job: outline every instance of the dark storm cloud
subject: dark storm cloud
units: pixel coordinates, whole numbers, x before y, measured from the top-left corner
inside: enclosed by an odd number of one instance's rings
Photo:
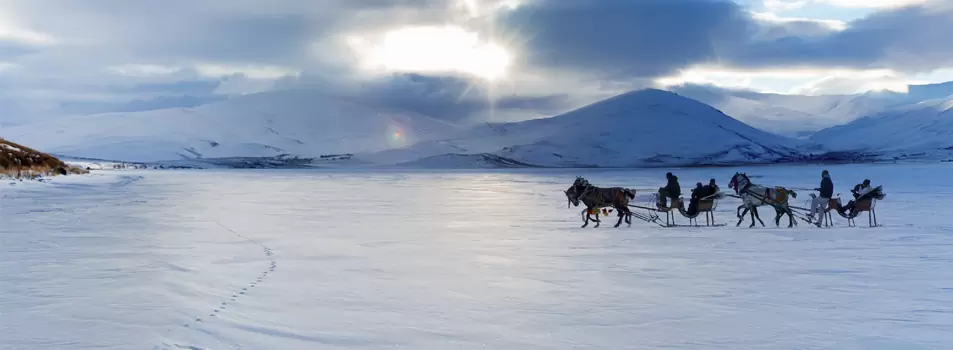
[[[683,1],[659,0],[561,0],[551,0],[524,6],[507,15],[503,20],[507,28],[518,28],[518,36],[527,37],[525,53],[530,64],[567,69],[642,76],[660,76],[695,63],[716,60],[722,53],[737,50],[752,29],[752,21],[739,5],[728,1],[687,0]]]
[[[754,44],[734,54],[731,60],[739,64],[754,66],[834,66],[868,68],[872,67],[889,68],[901,71],[923,71],[953,65],[953,45],[948,45],[950,33],[953,33],[953,6],[913,6],[879,12],[851,23],[848,29],[818,38],[790,37],[779,40]]]
[[[808,66],[812,67],[881,68],[918,71],[953,65],[953,45],[946,45],[948,33],[953,33],[953,17],[949,6],[929,5],[885,10],[848,24],[842,32],[821,21],[755,17],[746,8],[730,0],[527,0],[513,11],[505,11],[493,20],[467,18],[461,1],[439,0],[189,0],[133,1],[91,0],[76,2],[45,0],[7,0],[2,7],[20,27],[53,37],[57,43],[37,46],[0,37],[0,62],[24,67],[17,73],[4,72],[0,95],[34,89],[48,97],[47,90],[62,90],[58,98],[69,102],[73,95],[82,95],[75,110],[103,109],[102,105],[90,107],[87,91],[112,93],[108,108],[119,109],[190,105],[218,99],[219,79],[196,75],[179,79],[98,74],[114,66],[144,64],[187,67],[194,65],[274,66],[327,75],[327,92],[353,84],[365,84],[354,95],[388,105],[452,119],[462,119],[488,110],[489,91],[458,78],[412,75],[367,82],[339,66],[328,67],[327,57],[349,64],[355,60],[339,47],[315,45],[337,35],[393,28],[404,25],[456,24],[484,30],[486,22],[493,22],[505,38],[512,38],[519,54],[513,76],[518,80],[520,69],[531,69],[534,74],[555,76],[562,74],[605,85],[657,78],[697,64],[718,64],[739,68]],[[530,93],[515,89],[498,97],[494,108],[508,110],[530,109],[555,113],[566,107],[566,94],[574,87],[554,86],[551,92],[535,90]]]
[[[658,77],[695,64],[723,64],[743,68],[796,66],[867,68],[873,66],[898,69],[928,70],[953,64],[953,45],[946,45],[945,37],[953,31],[953,6],[932,4],[884,10],[848,24],[848,29],[839,31],[828,22],[803,19],[791,20],[757,18],[735,2],[714,0],[639,0],[548,0],[526,5],[502,19],[504,25],[526,39],[525,59],[530,65],[594,72],[608,76],[633,77]]]
[[[556,112],[566,108],[567,96],[562,94],[538,96],[495,96],[491,104],[490,91],[485,87],[464,79],[449,77],[428,76],[417,74],[403,74],[368,86],[355,92],[358,98],[380,105],[412,111],[446,120],[455,121],[464,120],[492,109],[498,112],[517,110],[546,111]]]

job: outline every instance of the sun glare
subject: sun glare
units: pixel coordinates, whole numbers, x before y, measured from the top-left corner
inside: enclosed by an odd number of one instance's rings
[[[512,60],[510,53],[502,47],[492,42],[481,40],[480,35],[456,26],[423,26],[403,28],[387,32],[379,41],[368,44],[365,39],[351,37],[348,42],[362,56],[364,68],[396,72],[419,72],[462,73],[493,81],[505,77]]]

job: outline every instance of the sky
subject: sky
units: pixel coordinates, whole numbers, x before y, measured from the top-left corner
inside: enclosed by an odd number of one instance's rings
[[[1,0],[0,5],[0,124],[56,116],[197,106],[246,94],[292,88],[308,88],[320,93],[348,95],[389,106],[412,109],[447,118],[500,118],[550,115],[591,100],[634,89],[692,83],[788,94],[842,94],[884,89],[903,91],[907,85],[953,81],[953,46],[945,44],[953,30],[953,3],[940,0],[343,0],[212,0],[112,1]]]

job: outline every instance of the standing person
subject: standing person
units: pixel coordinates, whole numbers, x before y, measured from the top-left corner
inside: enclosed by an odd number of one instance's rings
[[[812,217],[817,219],[816,226],[820,227],[823,220],[822,210],[826,209],[825,207],[830,201],[833,195],[833,184],[828,171],[823,169],[821,183],[819,188],[816,188],[815,191],[819,191],[819,196],[813,199],[812,204]]]

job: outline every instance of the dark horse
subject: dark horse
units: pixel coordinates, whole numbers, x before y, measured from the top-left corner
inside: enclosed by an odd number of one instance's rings
[[[578,207],[580,202],[586,205],[586,209],[581,213],[584,221],[583,228],[587,227],[590,220],[596,221],[595,227],[599,227],[601,222],[598,217],[598,210],[605,207],[609,207],[613,208],[618,212],[619,220],[614,227],[619,227],[624,219],[627,224],[631,225],[631,220],[632,212],[628,209],[628,204],[630,200],[635,198],[635,191],[619,187],[605,188],[600,188],[590,184],[588,181],[581,177],[577,177],[575,181],[571,187],[565,191],[568,200],[567,207],[571,204]],[[595,218],[590,218],[593,213],[597,214]]]
[[[739,226],[747,212],[751,210],[751,227],[755,227],[755,218],[764,228],[764,224],[760,218],[757,211],[757,207],[767,205],[773,206],[777,214],[775,220],[777,226],[780,226],[780,217],[786,213],[789,217],[789,227],[796,225],[793,214],[789,206],[789,196],[795,199],[797,195],[794,191],[781,187],[770,188],[753,184],[745,173],[736,173],[729,182],[728,187],[734,189],[737,195],[742,199],[743,204],[737,208],[739,221],[735,226]],[[740,211],[744,208],[744,212]]]

